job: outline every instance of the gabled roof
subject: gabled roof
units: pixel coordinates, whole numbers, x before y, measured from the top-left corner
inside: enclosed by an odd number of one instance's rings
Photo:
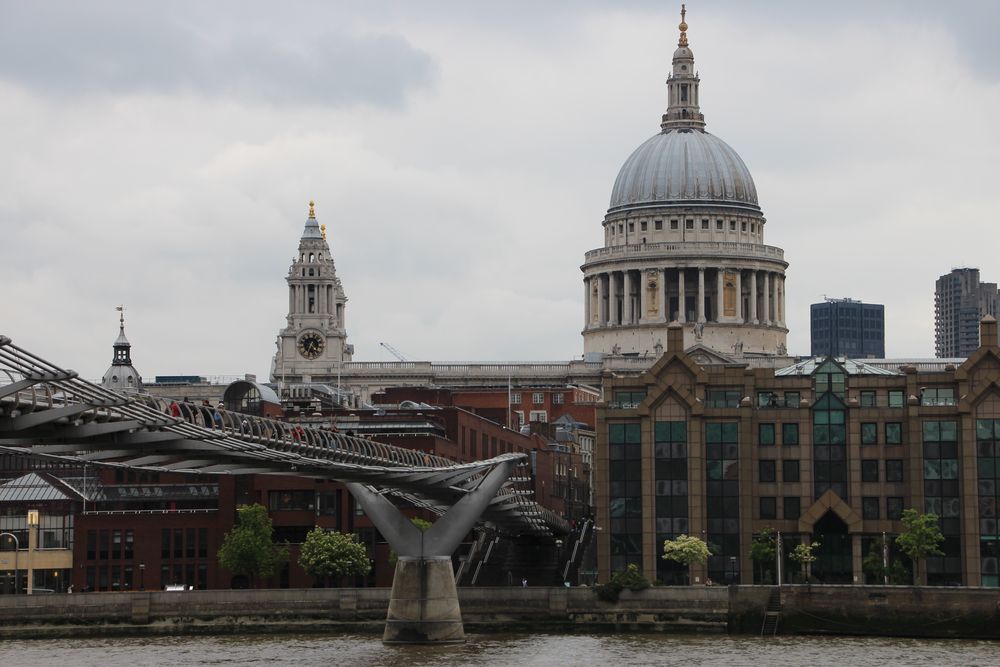
[[[748,364],[736,360],[706,346],[703,344],[699,343],[689,347],[685,350],[685,354],[702,367],[709,366],[725,366],[744,367]]]
[[[900,372],[866,363],[861,360],[841,357],[833,360],[850,376],[865,375],[896,376],[903,375]],[[775,377],[788,376],[812,376],[819,367],[830,358],[825,356],[820,356],[801,361],[793,365],[775,371]]]
[[[85,499],[79,491],[65,482],[47,473],[29,473],[0,485],[0,503],[12,503],[58,501],[81,501]]]

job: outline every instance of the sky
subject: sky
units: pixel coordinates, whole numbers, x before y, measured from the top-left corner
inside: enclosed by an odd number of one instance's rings
[[[17,344],[88,378],[99,378],[110,363],[122,303],[135,365],[148,381],[158,374],[266,375],[287,310],[287,272],[313,198],[348,298],[346,322],[356,361],[394,359],[378,342],[387,342],[411,360],[566,360],[583,355],[583,254],[603,245],[602,221],[616,174],[631,151],[659,129],[680,6],[659,1],[355,2],[0,2],[0,330]],[[992,33],[1000,21],[1000,4],[988,0],[807,3],[789,1],[693,0],[686,15],[708,130],[734,147],[751,170],[766,219],[765,242],[786,251],[788,352],[809,354],[808,307],[828,295],[885,304],[887,356],[933,357],[933,281],[956,266],[980,267],[984,281],[1000,281],[1000,122],[1000,44]]]

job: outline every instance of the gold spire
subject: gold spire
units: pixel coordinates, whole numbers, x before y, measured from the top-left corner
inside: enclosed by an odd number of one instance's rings
[[[308,214],[309,219],[315,219],[315,213],[314,209],[315,203],[312,199],[309,202],[309,216]]]
[[[326,239],[326,226],[327,225],[324,224],[320,225],[320,226],[322,237],[325,241]]]
[[[681,22],[678,27],[680,31],[680,35],[678,45],[680,47],[684,47],[688,46],[688,42],[686,33],[688,26],[685,19],[686,17],[686,8],[685,4],[682,4],[681,17]]]

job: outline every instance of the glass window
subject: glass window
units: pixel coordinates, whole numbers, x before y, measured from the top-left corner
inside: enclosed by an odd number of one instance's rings
[[[797,497],[784,497],[783,501],[784,515],[784,519],[795,520],[800,519],[800,512],[801,498]]]
[[[662,220],[656,220],[654,225],[655,231],[662,231],[663,225]]]
[[[860,392],[860,407],[876,407],[876,392],[873,390],[864,390]]]
[[[877,444],[877,432],[878,434],[877,423],[868,422],[870,423],[861,423],[861,444],[866,445],[872,445]]]
[[[903,461],[896,459],[888,459],[885,463],[885,468],[886,482],[903,482]]]
[[[861,474],[863,482],[879,482],[878,465],[879,461],[876,459],[867,459],[861,461]]]
[[[891,520],[897,520],[901,519],[903,508],[903,497],[888,497],[886,500],[887,518]]]
[[[773,460],[759,460],[759,481],[763,483],[766,482],[774,482],[776,478],[776,462]]]
[[[800,464],[799,460],[787,460],[783,460],[783,481],[787,483],[790,482],[800,482]]]
[[[759,511],[760,519],[776,519],[777,514],[776,509],[776,497],[759,497]]]
[[[775,424],[771,423],[761,423],[759,426],[759,442],[760,446],[775,445]]]
[[[729,390],[711,389],[706,392],[706,406],[712,408],[732,408],[739,407],[740,397],[740,390]]]
[[[957,404],[954,388],[948,387],[929,387],[921,389],[921,406],[953,406]]]
[[[784,406],[787,408],[798,408],[800,405],[800,392],[795,391],[793,392],[784,392],[783,399],[784,397]]]
[[[868,520],[875,520],[879,519],[879,507],[880,505],[878,497],[863,497],[862,501],[863,519]]]
[[[540,405],[544,403],[544,392],[532,392],[532,403],[536,405]]]
[[[268,493],[269,506],[268,507],[269,511],[309,511],[314,509],[315,492],[311,490],[275,490]],[[488,456],[485,452],[483,456]]]
[[[779,407],[779,402],[777,393],[769,391],[757,393],[757,408],[764,408]]]
[[[521,392],[512,392],[511,395],[511,404],[520,404],[522,401]]]
[[[885,425],[885,442],[887,445],[900,444],[902,443],[902,425],[898,422],[887,422]]]
[[[678,220],[675,219],[670,221],[670,229],[673,230],[678,230]]]
[[[904,407],[904,392],[901,390],[890,390],[888,393],[888,406],[891,408],[900,408]]]
[[[782,439],[783,445],[799,445],[799,423],[786,423],[782,425]]]

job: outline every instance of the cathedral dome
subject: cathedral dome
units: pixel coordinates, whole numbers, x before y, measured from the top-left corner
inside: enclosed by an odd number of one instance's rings
[[[697,128],[669,128],[642,143],[623,164],[614,185],[609,206],[612,211],[619,208],[656,203],[694,202],[701,203],[719,202],[740,204],[758,208],[758,200],[754,183],[749,171],[739,155],[727,144],[715,136]]]

